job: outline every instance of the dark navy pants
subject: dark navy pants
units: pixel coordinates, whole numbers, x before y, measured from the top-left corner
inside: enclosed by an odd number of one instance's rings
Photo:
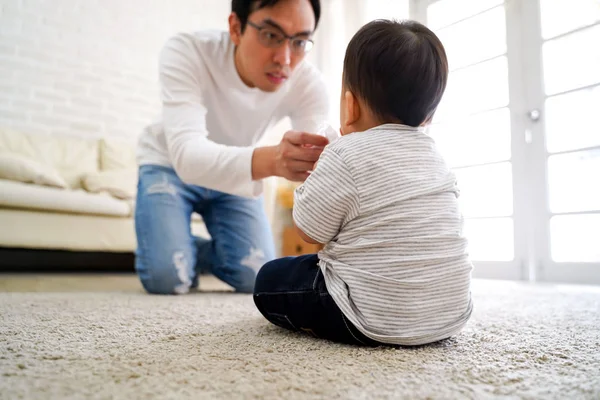
[[[343,314],[327,290],[323,275],[318,264],[318,258],[316,254],[295,257],[285,257],[268,262],[259,271],[256,279],[254,291],[254,300],[257,307],[267,320],[276,325],[289,330],[307,333],[315,337],[342,343],[365,346],[379,346],[380,344],[361,333]]]

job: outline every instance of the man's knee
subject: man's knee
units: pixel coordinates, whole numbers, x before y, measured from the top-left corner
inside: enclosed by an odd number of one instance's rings
[[[257,274],[253,269],[242,265],[238,265],[235,269],[235,276],[234,276],[226,282],[233,287],[237,293],[253,293]]]
[[[253,293],[255,286],[257,274],[266,261],[270,260],[274,257],[268,249],[263,249],[252,247],[246,253],[240,254],[236,254],[237,257],[228,260],[217,266],[213,270],[213,274],[234,288],[237,293]]]
[[[148,294],[169,295],[185,294],[189,292],[192,283],[182,282],[176,279],[173,279],[171,275],[166,275],[140,278],[142,285]]]
[[[145,290],[151,294],[160,294],[164,295],[173,294],[184,294],[188,293],[193,283],[191,273],[193,264],[190,269],[190,255],[186,256],[183,251],[176,251],[169,257],[157,257],[146,262],[142,262],[142,258],[136,258],[136,268],[141,282]]]

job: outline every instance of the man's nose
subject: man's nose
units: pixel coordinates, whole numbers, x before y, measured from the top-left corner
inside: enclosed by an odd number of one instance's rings
[[[291,45],[289,41],[286,41],[283,45],[276,49],[274,57],[274,61],[279,64],[285,66],[290,65],[291,61],[292,53],[290,46]]]

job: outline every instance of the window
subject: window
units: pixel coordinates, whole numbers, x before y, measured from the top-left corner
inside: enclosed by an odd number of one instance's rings
[[[446,47],[451,71],[447,91],[429,131],[456,173],[461,190],[461,202],[466,219],[465,230],[470,239],[469,249],[476,266],[475,275],[562,281],[600,282],[600,121],[597,116],[600,106],[600,2],[596,0],[438,0],[416,0],[412,16],[423,21],[436,32]]]
[[[600,124],[595,115],[600,108],[600,2],[591,0],[578,0],[567,3],[554,0],[541,0],[540,4],[542,47],[545,105],[545,120],[548,192],[550,217],[550,236],[551,260],[558,263],[584,262],[589,263],[600,263],[600,171]]]
[[[445,0],[431,4],[427,10],[427,19],[445,46],[449,61],[450,75],[446,93],[436,115],[430,132],[456,173],[461,192],[461,201],[466,219],[465,231],[470,239],[470,254],[474,261],[500,261],[509,262],[514,260],[513,191],[511,149],[511,132],[505,8],[502,1],[463,1]]]

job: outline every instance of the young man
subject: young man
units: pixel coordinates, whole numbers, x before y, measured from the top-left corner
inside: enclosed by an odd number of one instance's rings
[[[312,37],[320,16],[319,0],[233,0],[228,32],[205,31],[178,35],[169,40],[160,54],[159,68],[162,106],[161,119],[146,128],[140,139],[138,151],[139,179],[135,218],[138,247],[136,253],[136,270],[145,289],[153,294],[184,294],[197,285],[199,271],[208,270],[239,292],[252,293],[257,270],[275,255],[270,226],[263,208],[261,179],[271,176],[279,176],[295,181],[304,181],[328,140],[313,133],[328,114],[328,103],[324,80],[313,66],[303,60],[313,44]],[[278,146],[256,148],[255,145],[267,129],[286,116],[290,117],[294,131],[286,132]],[[201,215],[213,240],[194,237],[189,229],[192,211]]]

